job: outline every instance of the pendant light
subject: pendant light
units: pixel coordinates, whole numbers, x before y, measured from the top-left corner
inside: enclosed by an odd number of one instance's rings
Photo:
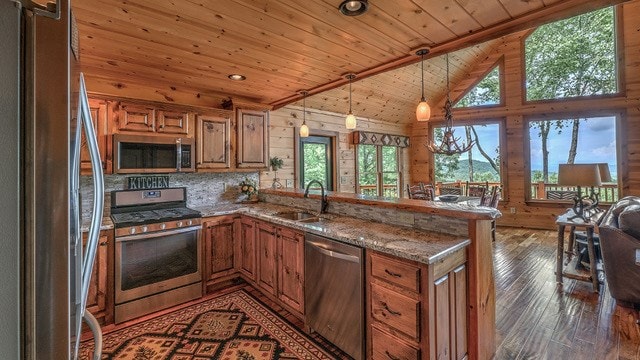
[[[308,137],[309,135],[309,129],[307,125],[306,124],[306,96],[308,95],[308,91],[304,90],[303,90],[299,92],[303,97],[303,122],[299,130],[299,133],[300,137]]]
[[[474,145],[475,141],[472,141],[468,144],[462,143],[462,145],[457,144],[460,139],[454,137],[452,109],[452,104],[450,99],[449,78],[449,57],[447,52],[446,59],[447,89],[447,96],[444,108],[446,125],[444,131],[443,138],[440,144],[436,145],[434,141],[428,142],[426,146],[432,153],[447,155],[460,154],[469,151]]]
[[[356,128],[357,122],[357,118],[353,115],[352,110],[352,91],[351,87],[352,81],[356,76],[355,74],[351,73],[344,76],[349,80],[349,112],[345,120],[345,123],[346,129],[352,130]]]
[[[421,100],[416,109],[416,115],[417,121],[427,121],[430,119],[431,111],[430,107],[426,100],[424,93],[424,55],[429,54],[429,49],[421,49],[416,52],[416,56],[417,55],[421,56],[421,89],[422,93]]]

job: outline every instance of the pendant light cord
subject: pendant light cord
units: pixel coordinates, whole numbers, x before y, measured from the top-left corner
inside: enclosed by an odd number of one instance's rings
[[[303,124],[306,124],[306,97],[307,93],[305,92],[303,95]]]
[[[446,84],[447,92],[447,99],[448,101],[450,100],[450,96],[449,79],[449,56],[447,52],[446,57],[446,70],[447,86]]]
[[[421,57],[421,97],[421,101],[425,101],[424,90],[424,54],[422,54]]]
[[[350,95],[349,99],[350,103],[350,108],[349,112],[351,115],[352,111],[352,90],[351,85],[352,81],[352,77],[350,77],[349,80],[349,91]]]

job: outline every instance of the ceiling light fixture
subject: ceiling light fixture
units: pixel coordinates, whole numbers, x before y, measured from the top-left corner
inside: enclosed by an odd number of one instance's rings
[[[424,56],[429,53],[429,49],[421,49],[416,52],[416,56],[417,55],[421,56],[421,100],[416,109],[416,115],[417,121],[427,121],[430,119],[431,111],[430,107],[426,100],[424,93]]]
[[[308,95],[308,91],[304,90],[303,90],[299,92],[303,97],[303,122],[299,130],[299,133],[300,137],[308,137],[309,135],[309,129],[307,125],[306,124],[306,96]]]
[[[228,78],[235,81],[242,81],[246,79],[247,78],[243,75],[239,74],[231,74],[227,76],[229,77]]]
[[[357,122],[357,118],[353,115],[352,110],[352,89],[351,87],[352,81],[356,76],[355,74],[351,73],[350,73],[345,75],[345,76],[349,81],[349,112],[345,120],[345,123],[346,129],[352,130],[356,128]]]
[[[461,146],[457,142],[461,139],[454,137],[452,110],[452,104],[450,99],[449,78],[449,57],[447,52],[446,57],[447,91],[447,96],[444,108],[446,124],[444,130],[443,138],[440,144],[436,145],[434,141],[429,141],[426,145],[431,152],[438,154],[448,155],[459,154],[469,151],[474,145],[475,141],[470,141],[469,145],[463,142]]]
[[[368,0],[345,0],[340,4],[338,8],[343,15],[350,16],[356,16],[364,14],[368,9]]]

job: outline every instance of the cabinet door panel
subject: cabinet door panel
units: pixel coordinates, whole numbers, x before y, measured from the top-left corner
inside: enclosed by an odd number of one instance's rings
[[[238,167],[247,168],[263,168],[267,167],[269,155],[268,154],[268,126],[268,112],[262,111],[238,110]]]
[[[303,313],[303,304],[304,262],[303,258],[304,250],[304,234],[288,229],[282,229],[278,231],[278,275],[278,295],[280,300],[299,312]]]
[[[178,134],[188,134],[189,120],[189,113],[185,112],[167,111],[157,111],[157,132],[165,133]]]
[[[230,119],[226,118],[206,116],[198,116],[198,142],[197,163],[199,168],[230,168]]]
[[[243,217],[241,221],[239,235],[240,239],[240,254],[239,258],[240,264],[240,271],[251,280],[256,281],[256,230],[255,221],[252,219]]]
[[[104,173],[109,174],[112,172],[112,164],[111,147],[109,142],[108,123],[108,105],[106,101],[91,99],[89,101],[90,111],[95,132],[103,169]],[[81,155],[81,174],[86,175],[91,175],[91,161],[87,141],[85,135],[85,130],[82,126],[80,157]]]
[[[450,279],[449,275],[446,275],[435,281],[434,287],[435,293],[435,319],[436,323],[434,329],[435,329],[436,347],[436,359],[447,359],[451,358],[450,339],[451,341],[451,334],[450,299]]]
[[[257,251],[258,262],[257,281],[259,286],[267,292],[276,295],[276,283],[277,279],[276,274],[276,240],[275,227],[270,224],[262,222],[256,222],[257,230],[257,239],[258,253]]]
[[[206,264],[206,273],[207,279],[212,280],[222,275],[224,275],[229,271],[234,269],[234,222],[232,218],[226,218],[215,222],[207,223],[205,232]]]
[[[99,239],[99,245],[97,248],[96,256],[93,268],[87,300],[87,310],[97,317],[101,317],[101,313],[106,311],[107,303],[108,255],[108,243],[109,239],[107,235],[101,233]],[[88,233],[83,234],[83,235],[83,252],[86,247]]]
[[[118,112],[117,126],[119,131],[155,132],[155,111],[153,107],[136,104],[131,104],[121,103]]]
[[[453,312],[455,315],[454,327],[455,325],[455,332],[452,336],[452,339],[455,340],[455,345],[452,344],[452,348],[455,348],[456,352],[456,359],[463,360],[468,353],[467,332],[467,313],[467,270],[465,265],[463,265],[453,270],[453,293],[455,310]]]

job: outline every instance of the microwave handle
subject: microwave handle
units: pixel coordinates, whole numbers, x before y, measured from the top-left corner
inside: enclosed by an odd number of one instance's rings
[[[176,148],[177,154],[176,159],[177,164],[176,165],[176,169],[179,173],[181,171],[182,159],[182,140],[181,138],[177,138],[176,141]]]

